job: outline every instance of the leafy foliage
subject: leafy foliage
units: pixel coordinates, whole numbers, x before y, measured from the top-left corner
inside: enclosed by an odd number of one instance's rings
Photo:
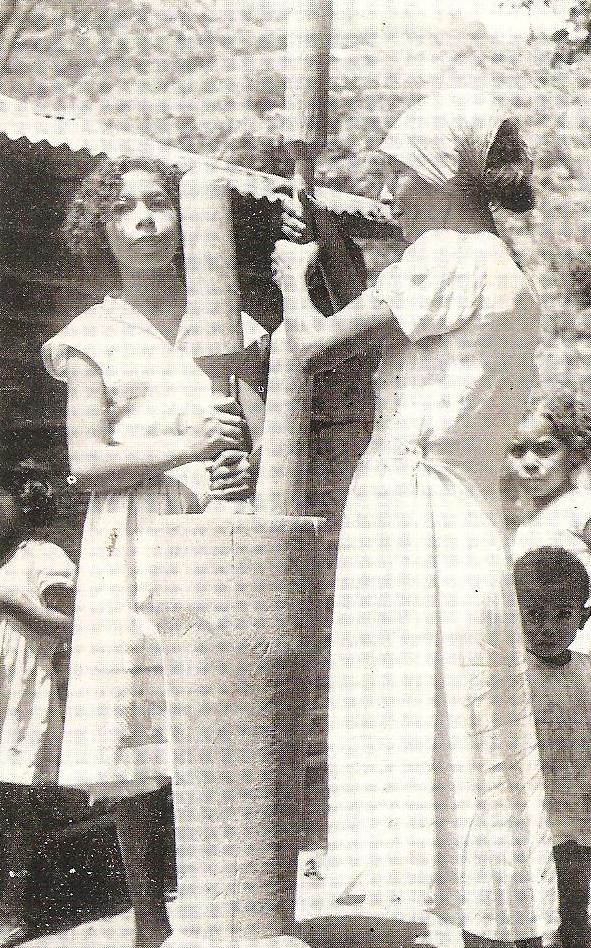
[[[534,9],[539,6],[550,7],[551,3],[551,0],[505,0],[504,5],[509,6],[515,9],[524,9],[531,12]]]

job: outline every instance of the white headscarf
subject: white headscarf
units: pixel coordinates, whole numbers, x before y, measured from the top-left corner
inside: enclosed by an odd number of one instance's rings
[[[482,180],[490,147],[502,122],[512,117],[492,96],[473,90],[459,89],[430,95],[404,112],[389,132],[380,149],[414,170],[423,180],[443,187],[449,190],[461,185],[466,178]]]

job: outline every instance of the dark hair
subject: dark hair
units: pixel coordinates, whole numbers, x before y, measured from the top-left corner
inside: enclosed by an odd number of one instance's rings
[[[578,456],[581,464],[591,455],[591,407],[575,392],[567,387],[558,387],[534,390],[530,397],[526,416],[538,412],[550,425],[553,433],[566,447],[568,452]]]
[[[47,526],[57,514],[57,503],[54,488],[42,471],[29,461],[24,461],[11,468],[0,469],[0,488],[11,496],[24,517],[28,527],[32,530]]]
[[[85,177],[73,199],[66,216],[62,230],[69,248],[74,253],[91,259],[98,254],[106,253],[110,254],[105,231],[105,225],[112,213],[113,205],[120,195],[123,176],[128,172],[134,170],[144,170],[154,173],[179,214],[179,183],[182,171],[176,166],[167,164],[159,160],[123,157],[116,160],[101,158],[93,170]]]
[[[515,584],[518,590],[532,581],[541,586],[563,584],[569,587],[583,607],[587,603],[590,593],[590,582],[588,573],[581,561],[563,548],[547,546],[528,551],[518,559],[514,565]]]
[[[508,119],[501,124],[488,152],[483,179],[484,190],[490,203],[514,212],[523,212],[531,210],[535,205],[535,198],[532,183],[532,160],[526,144],[520,136],[518,126],[515,121]]]

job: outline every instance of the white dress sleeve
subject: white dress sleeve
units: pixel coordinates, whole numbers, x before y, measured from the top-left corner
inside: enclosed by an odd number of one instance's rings
[[[83,312],[62,330],[44,344],[41,349],[42,360],[49,374],[60,381],[67,382],[67,363],[70,353],[74,351],[86,356],[101,370],[105,362],[106,351],[113,348],[112,334],[107,327],[108,316],[105,304],[99,304]]]
[[[591,576],[591,552],[584,537],[584,531],[591,518],[591,490],[580,488],[574,488],[549,504],[533,518],[519,526],[515,534],[512,546],[512,556],[515,561],[529,551],[545,546],[562,547],[581,561]]]
[[[568,528],[577,534],[582,535],[587,525],[591,520],[591,490],[583,488],[577,488],[564,495],[565,501],[568,499],[564,506],[564,514],[568,524]]]
[[[405,335],[413,342],[429,337],[448,333],[466,324],[479,309],[485,282],[485,271],[473,249],[473,242],[465,236],[452,231],[428,231],[406,250],[399,263],[389,266],[381,273],[373,290],[378,299],[389,307]]]
[[[42,595],[46,590],[55,585],[64,586],[69,589],[74,588],[76,576],[76,567],[63,550],[55,544],[47,542],[35,543],[35,570],[38,595]]]

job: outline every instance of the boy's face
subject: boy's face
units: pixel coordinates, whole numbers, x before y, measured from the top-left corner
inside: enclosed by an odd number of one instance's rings
[[[573,642],[579,629],[583,626],[589,617],[591,610],[582,604],[577,590],[570,583],[563,583],[538,585],[532,580],[523,579],[517,583],[517,593],[521,612],[523,629],[528,650],[540,658],[555,658],[562,654]]]

